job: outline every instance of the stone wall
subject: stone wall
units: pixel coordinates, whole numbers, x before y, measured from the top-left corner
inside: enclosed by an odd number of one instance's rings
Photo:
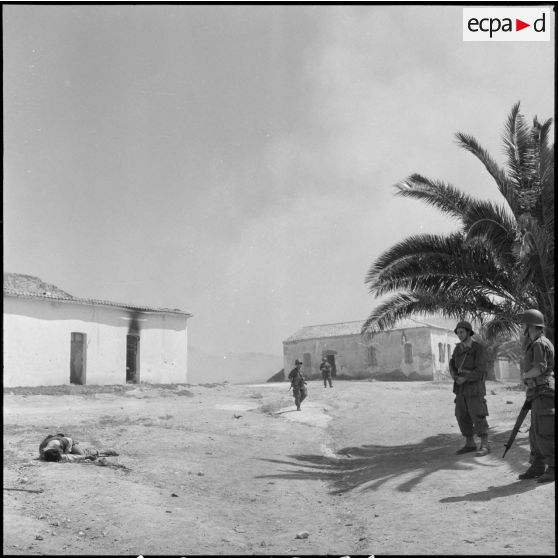
[[[372,378],[390,380],[428,380],[449,378],[449,357],[458,339],[452,332],[434,328],[417,328],[390,330],[374,334],[370,340],[358,335],[352,335],[305,340],[284,343],[284,366],[287,374],[294,366],[296,358],[304,362],[303,371],[308,378],[320,378],[319,366],[323,355],[334,354],[337,376],[357,379]],[[448,356],[448,344],[450,349]]]

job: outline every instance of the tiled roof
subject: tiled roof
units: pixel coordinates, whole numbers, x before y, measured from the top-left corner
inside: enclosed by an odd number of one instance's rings
[[[304,327],[285,340],[284,343],[291,343],[297,341],[322,338],[356,335],[360,335],[362,327],[366,320],[361,320],[357,321],[346,322],[309,326]],[[412,318],[399,320],[395,326],[390,330],[397,330],[419,328],[432,328],[448,330],[452,331],[455,326],[454,322],[444,318],[430,317],[426,319]]]
[[[56,286],[52,284],[46,283],[39,278],[34,276],[14,273],[4,272],[3,275],[3,283],[4,291],[8,290],[40,295],[51,296],[55,295],[61,298],[72,298],[72,295],[60,289]]]
[[[105,306],[145,312],[168,313],[184,315],[190,317],[193,315],[178,309],[174,309],[154,307],[95,299],[81,298],[73,296],[52,285],[44,283],[37,277],[20,275],[11,273],[4,273],[4,285],[3,292],[5,296],[11,296],[19,298],[36,299],[79,304]]]

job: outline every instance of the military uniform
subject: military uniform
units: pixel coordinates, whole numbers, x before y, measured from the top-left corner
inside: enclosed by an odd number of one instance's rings
[[[469,439],[476,435],[482,438],[488,435],[488,424],[486,418],[489,414],[486,401],[485,374],[485,363],[482,346],[478,343],[473,341],[471,347],[466,347],[462,342],[456,345],[449,363],[450,372],[454,380],[458,377],[464,377],[466,382],[459,384],[454,381],[453,392],[455,396],[455,415],[462,435]]]
[[[540,375],[524,381],[527,385],[526,399],[531,405],[531,426],[529,430],[530,452],[529,462],[535,472],[543,472],[546,464],[550,469],[555,469],[554,426],[555,404],[555,392],[553,387],[554,355],[554,347],[542,332],[536,338],[527,342],[524,357],[521,363],[521,371],[523,375],[536,365],[540,370]]]
[[[306,381],[302,372],[298,368],[294,368],[289,374],[288,378],[291,380],[291,386],[293,390],[293,395],[295,399],[295,404],[298,410],[300,410],[300,406],[302,402],[307,396]]]
[[[332,368],[329,362],[326,360],[320,364],[320,371],[321,371],[324,384],[324,387],[327,387],[328,382],[330,387],[332,387]]]

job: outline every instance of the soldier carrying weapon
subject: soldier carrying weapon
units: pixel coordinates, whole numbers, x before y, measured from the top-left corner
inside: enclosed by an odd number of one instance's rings
[[[555,408],[554,375],[554,347],[544,334],[544,318],[542,313],[535,309],[531,309],[524,312],[522,322],[525,326],[525,353],[521,365],[521,372],[523,381],[526,386],[526,400],[516,424],[518,431],[520,424],[521,415],[525,416],[530,408],[531,412],[531,425],[529,431],[530,453],[529,468],[517,478],[521,480],[536,478],[538,483],[551,482],[555,480],[554,418]],[[508,450],[514,438],[510,435],[510,440],[506,446]]]
[[[302,362],[297,359],[295,362],[295,368],[289,373],[288,377],[291,382],[291,387],[293,390],[293,395],[295,399],[295,404],[299,412],[301,410],[300,406],[302,402],[307,396],[306,381],[303,374],[301,370]]]

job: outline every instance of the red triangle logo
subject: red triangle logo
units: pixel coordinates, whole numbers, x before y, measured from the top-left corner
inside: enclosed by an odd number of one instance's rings
[[[516,31],[519,31],[528,27],[530,27],[530,24],[526,23],[525,22],[521,20],[516,18]]]

